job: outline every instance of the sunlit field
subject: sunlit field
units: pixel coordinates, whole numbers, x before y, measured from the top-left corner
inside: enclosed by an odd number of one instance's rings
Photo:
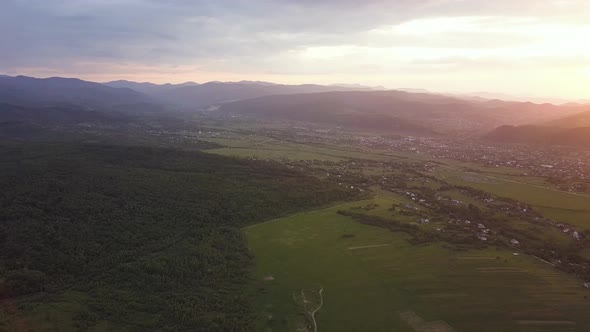
[[[255,279],[252,287],[256,296],[257,326],[260,331],[284,331],[311,326],[309,315],[297,301],[296,295],[302,290],[317,290],[323,288],[323,305],[317,314],[318,328],[323,331],[392,331],[583,331],[589,328],[590,291],[583,288],[580,281],[532,257],[523,255],[516,256],[511,251],[490,246],[485,249],[461,250],[442,243],[415,246],[408,243],[403,233],[394,233],[381,228],[363,225],[336,213],[346,205],[286,218],[244,229],[250,249],[256,258]],[[407,315],[419,317],[422,322],[414,326],[407,319]],[[368,202],[359,202],[347,206],[362,205]]]

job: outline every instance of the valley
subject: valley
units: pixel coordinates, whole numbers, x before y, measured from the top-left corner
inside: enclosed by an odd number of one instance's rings
[[[590,332],[590,46],[590,0],[419,0],[358,1],[302,0],[124,0],[1,0],[0,5],[0,332]]]
[[[189,329],[277,331],[356,331],[360,330],[431,331],[585,331],[590,325],[585,313],[590,307],[590,154],[580,145],[517,144],[490,140],[483,130],[502,118],[469,114],[477,126],[451,123],[453,118],[416,125],[415,116],[378,105],[386,92],[380,92],[373,106],[357,103],[344,92],[336,93],[338,102],[325,104],[326,92],[311,96],[296,94],[225,103],[212,108],[191,110],[168,108],[165,115],[155,107],[113,105],[84,110],[77,106],[4,105],[1,124],[3,181],[8,189],[3,195],[3,240],[1,294],[9,304],[0,311],[0,329],[11,330],[22,325],[37,330],[159,330],[174,326]],[[360,109],[376,115],[375,121],[356,122]],[[440,100],[441,96],[413,96],[405,92],[402,98]],[[301,100],[321,99],[319,105],[301,106]],[[445,112],[443,108],[431,105],[419,112]],[[295,103],[283,110],[283,97]],[[131,300],[133,307],[120,309]],[[130,280],[142,281],[132,288]],[[198,274],[196,283],[187,277]]]

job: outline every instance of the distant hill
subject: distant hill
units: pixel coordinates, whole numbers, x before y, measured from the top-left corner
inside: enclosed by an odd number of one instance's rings
[[[348,91],[369,90],[368,88],[332,86],[326,86],[310,84],[298,85],[286,85],[261,82],[242,81],[240,82],[210,82],[195,86],[189,86],[179,87],[172,89],[159,91],[151,95],[162,101],[181,105],[187,107],[200,108],[221,103],[229,102],[265,96],[274,95],[293,94],[312,93],[332,91]]]
[[[179,84],[172,84],[168,83],[164,84],[156,84],[148,82],[136,82],[124,80],[119,80],[103,83],[104,85],[115,88],[125,88],[132,89],[139,92],[150,95],[151,94],[155,94],[159,92],[171,90],[176,88],[192,86],[197,86],[200,84],[193,82],[187,82]]]
[[[558,128],[546,126],[524,125],[520,126],[504,125],[493,130],[485,136],[486,139],[498,142],[507,143],[528,143],[549,144],[550,139],[559,132]]]
[[[433,93],[428,90],[419,88],[397,88],[394,90],[401,91],[412,93]]]
[[[104,112],[93,110],[82,110],[78,107],[72,106],[58,106],[34,107],[13,105],[0,103],[0,138],[21,139],[30,139],[35,137],[46,138],[50,131],[47,128],[57,125],[71,125],[96,122],[105,123],[117,123],[134,119],[130,116],[117,112]],[[64,137],[57,133],[51,136],[55,139],[60,139]]]
[[[113,88],[97,83],[90,82],[72,78],[58,78],[58,77],[42,79],[22,76],[15,77],[0,77],[0,102],[15,105],[38,107],[57,106],[76,106],[82,109],[111,109],[120,105],[125,105],[147,103],[153,102],[153,99],[144,94],[128,88]]]
[[[462,93],[458,92],[452,93],[446,93],[447,95],[454,96],[459,98],[476,99],[495,99],[507,101],[526,102],[541,103],[549,103],[557,105],[561,105],[574,102],[582,104],[588,102],[583,100],[572,100],[560,98],[543,97],[533,96],[514,95],[503,93],[499,93],[483,91],[478,91],[476,92],[472,92]]]
[[[590,105],[583,107],[588,110],[568,116],[554,120],[544,123],[544,125],[565,128],[573,128],[586,127],[590,127]]]
[[[590,110],[575,113],[575,114],[548,121],[541,122],[536,125],[527,125],[517,126],[507,125],[499,127],[487,134],[484,138],[490,140],[498,142],[557,145],[577,145],[590,146]],[[588,105],[568,104],[570,106],[564,105],[564,107],[572,107],[575,109],[590,109]]]
[[[192,110],[217,109],[220,115],[227,114],[266,119],[279,119],[366,128],[425,133],[443,133],[461,131],[487,131],[505,124],[518,125],[551,121],[589,110],[587,105],[571,104],[564,105],[540,104],[480,99],[468,99],[426,92],[414,88],[411,92],[390,90],[381,91],[358,85],[339,86],[327,86],[310,84],[298,85],[286,85],[255,81],[170,84],[141,83],[126,81],[114,81],[102,84],[71,78],[53,78],[41,79],[22,76],[12,77],[0,76],[0,104],[23,107],[17,111],[19,117],[42,120],[51,114],[60,119],[71,114],[73,120],[80,120],[72,111],[120,112],[128,114],[152,114],[163,115],[165,110]],[[4,117],[13,116],[16,108],[12,108]],[[581,121],[577,118],[572,119],[563,121]],[[38,115],[45,110],[46,115]]]
[[[538,144],[545,145],[559,145],[586,146],[590,146],[590,127],[566,128],[528,125],[522,126],[515,126],[505,125],[497,128],[485,136],[485,139],[497,142],[508,143]]]
[[[358,84],[335,83],[328,86],[335,87],[341,87],[346,88],[355,89],[359,91],[365,91],[376,90],[378,91],[387,90],[385,87],[381,86],[370,86],[359,84]]]
[[[310,93],[333,91],[370,91],[376,89],[382,89],[382,87],[373,88],[366,86],[353,84],[349,85],[343,84],[336,84],[328,86],[311,84],[295,85],[289,85],[277,84],[269,82],[259,81],[222,82],[216,81],[200,84],[193,82],[188,82],[180,84],[157,84],[146,82],[141,83],[123,80],[107,82],[102,84],[110,87],[121,88],[128,88],[148,95],[158,100],[167,104],[178,105],[187,108],[203,108],[221,103],[241,100],[271,95]]]
[[[218,111],[223,114],[232,114],[269,120],[282,120],[297,121],[342,126],[352,128],[365,128],[427,134],[432,134],[433,131],[417,123],[404,119],[376,112],[364,112],[348,105],[337,97],[340,94],[321,93],[319,94],[287,95],[279,95],[263,97],[231,103],[223,104]]]
[[[80,110],[80,108],[75,106],[55,106],[37,107],[23,106],[0,103],[0,123],[6,124],[8,123],[23,122],[40,124],[59,123],[78,123],[92,121],[96,121],[107,122],[128,119],[130,116],[117,112],[104,112],[93,110]]]
[[[411,125],[431,129],[438,132],[461,131],[478,131],[489,130],[504,124],[523,124],[536,121],[553,119],[576,112],[575,107],[560,107],[555,105],[512,102],[506,102],[498,100],[472,101],[442,95],[427,93],[412,93],[401,91],[347,91],[304,94],[268,96],[222,104],[219,111],[223,113],[253,117],[297,120],[348,125],[355,124],[378,129],[390,126],[392,121],[404,126]],[[380,119],[369,125],[371,119]]]

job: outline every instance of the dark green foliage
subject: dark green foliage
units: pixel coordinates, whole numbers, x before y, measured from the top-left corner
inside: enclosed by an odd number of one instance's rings
[[[17,270],[13,270],[6,273],[4,282],[8,295],[13,296],[23,295],[43,291],[46,281],[46,277],[45,273],[36,270],[21,269]]]
[[[70,289],[89,295],[83,304],[84,309],[75,316],[77,327],[86,328],[101,320],[132,330],[170,329],[175,330],[238,331],[251,329],[251,314],[245,289],[252,260],[239,229],[243,225],[356,196],[344,189],[270,162],[241,160],[202,153],[142,147],[133,147],[65,144],[43,145],[3,143],[0,147],[0,251],[0,280],[9,297],[40,292],[58,295]]]
[[[453,233],[445,233],[429,231],[425,230],[418,226],[413,224],[405,223],[395,220],[391,220],[380,217],[343,210],[339,210],[337,213],[342,215],[351,217],[363,224],[381,227],[388,229],[395,232],[404,232],[411,236],[409,242],[416,245],[437,242],[447,242],[453,244],[471,245],[474,247],[483,247],[474,237],[467,234]]]

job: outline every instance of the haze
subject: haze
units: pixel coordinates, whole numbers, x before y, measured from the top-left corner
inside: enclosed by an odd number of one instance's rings
[[[394,88],[422,88],[434,91],[459,92],[488,91],[523,95],[559,97],[573,100],[590,98],[590,44],[586,43],[590,32],[590,3],[584,0],[538,1],[534,0],[464,1],[453,0],[347,1],[210,1],[100,0],[78,1],[4,0],[0,5],[0,73],[41,77],[66,76],[98,81],[122,79],[157,82],[264,80],[280,83],[356,83]]]

